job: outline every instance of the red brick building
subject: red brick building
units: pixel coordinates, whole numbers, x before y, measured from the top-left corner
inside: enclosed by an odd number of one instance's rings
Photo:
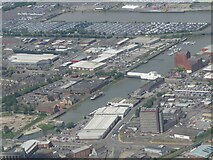
[[[198,70],[203,67],[203,65],[202,58],[191,57],[191,55],[189,51],[185,53],[181,53],[181,52],[175,54],[175,67],[181,67],[185,69],[188,73],[194,72],[194,71]]]
[[[59,102],[48,102],[46,103],[42,103],[37,107],[37,111],[41,113],[52,114],[53,114],[62,110],[61,106],[57,103]]]
[[[72,158],[88,158],[89,156],[92,152],[92,147],[90,146],[84,145],[86,146],[82,146],[79,148],[74,149],[70,152],[71,153],[67,155],[67,157]]]

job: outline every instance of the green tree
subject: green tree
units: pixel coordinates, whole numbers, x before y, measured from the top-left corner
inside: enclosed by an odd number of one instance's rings
[[[164,93],[162,92],[158,92],[157,95],[157,97],[161,97]]]
[[[48,97],[47,97],[49,101],[54,101],[55,100],[53,96],[54,95],[48,95]]]
[[[6,124],[3,128],[4,133],[6,133],[6,134],[11,132],[11,130]]]
[[[23,112],[24,114],[28,114],[28,107],[24,107],[24,111]]]
[[[38,128],[40,128],[45,132],[51,130],[53,130],[55,128],[53,124],[42,124],[38,126],[40,127]]]
[[[75,124],[72,122],[70,122],[66,124],[66,127],[70,129],[75,127]]]

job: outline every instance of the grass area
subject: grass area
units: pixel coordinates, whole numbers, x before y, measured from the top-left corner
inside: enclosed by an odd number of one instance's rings
[[[42,131],[46,132],[47,131],[52,130],[56,127],[52,124],[40,124],[38,127],[42,129]]]
[[[5,138],[10,138],[10,139],[14,138],[14,137],[19,135],[24,131],[31,127],[42,120],[47,116],[43,115],[40,115],[39,117],[29,123],[19,130],[15,132],[11,132],[13,131],[6,133],[2,133],[2,138],[7,139]]]
[[[198,141],[206,140],[210,138],[212,138],[213,132],[213,128],[208,129],[206,132],[205,132],[196,137],[195,142],[200,142]]]

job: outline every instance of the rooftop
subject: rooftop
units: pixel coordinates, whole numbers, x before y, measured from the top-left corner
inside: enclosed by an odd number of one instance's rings
[[[80,148],[73,149],[72,152],[74,153],[78,153],[79,152],[90,148],[90,146],[84,145],[85,146],[81,146]]]
[[[58,55],[50,54],[28,54],[18,53],[20,54],[16,54],[10,57],[9,60],[14,63],[36,63],[42,60],[53,60],[59,57]]]
[[[194,157],[205,158],[209,158],[209,157],[213,152],[213,147],[210,145],[202,145],[198,147],[190,152],[189,155],[193,156]]]
[[[94,130],[98,129],[100,130],[104,130],[108,129],[111,124],[117,119],[117,116],[113,115],[106,115],[108,116],[102,115],[95,115],[91,120],[85,127],[84,129],[88,130],[89,129]]]
[[[129,107],[116,107],[110,106],[108,107],[103,107],[96,110],[95,114],[97,115],[102,114],[103,116],[103,114],[107,115],[111,114],[112,115],[121,115],[122,114],[123,115],[126,111],[126,109],[127,111]]]
[[[102,54],[98,56],[99,57],[91,61],[96,62],[102,62],[109,59],[114,57],[115,56],[116,56],[115,52],[114,54]]]
[[[40,142],[37,140],[29,140],[25,142],[21,145],[21,148],[25,148],[24,149],[27,154],[30,153],[33,148],[33,146],[35,146]]]
[[[101,139],[104,134],[106,131],[107,130],[86,130],[85,129],[81,130],[78,134],[78,136],[82,139]]]
[[[106,64],[105,63],[101,63],[92,61],[80,61],[71,65],[70,66],[70,67],[83,68],[90,69],[94,69],[102,66]]]
[[[213,64],[212,64],[208,66],[202,69],[205,71],[213,71]]]
[[[159,38],[153,37],[138,37],[130,41],[133,43],[147,44],[152,43],[155,41],[159,40]]]
[[[184,135],[192,137],[195,137],[199,135],[202,131],[197,129],[190,128],[180,127],[176,127],[173,129],[173,133],[175,134]]]

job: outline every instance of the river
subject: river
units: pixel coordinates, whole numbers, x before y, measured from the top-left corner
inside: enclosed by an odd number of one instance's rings
[[[138,79],[130,78],[126,78],[104,89],[104,93],[105,95],[93,101],[92,102],[89,98],[75,107],[71,109],[66,113],[60,117],[60,120],[62,120],[66,122],[73,121],[73,122],[77,122],[82,119],[86,115],[87,115],[96,109],[100,107],[102,107],[111,99],[115,97],[123,97],[123,98],[127,97],[128,93],[129,93],[135,90],[140,87],[148,81]],[[174,67],[174,55],[172,56],[167,55],[172,51],[165,51],[164,53],[154,58],[147,63],[140,66],[133,70],[140,72],[143,72],[156,71],[161,74],[164,75]],[[181,47],[184,51],[190,51],[192,55],[194,55],[198,52],[199,52],[201,48],[206,46],[206,45],[210,44],[211,40],[211,36],[198,36],[190,39],[188,40],[191,41],[195,41],[197,42],[193,45],[185,45],[181,44],[177,45],[177,47]]]
[[[160,22],[207,22],[211,23],[211,16],[210,11],[200,11],[198,12],[194,12],[174,13],[149,13],[129,12],[71,12],[65,13],[54,18],[50,21],[57,21],[76,22],[82,21],[95,22],[102,22],[106,21],[113,22]]]

